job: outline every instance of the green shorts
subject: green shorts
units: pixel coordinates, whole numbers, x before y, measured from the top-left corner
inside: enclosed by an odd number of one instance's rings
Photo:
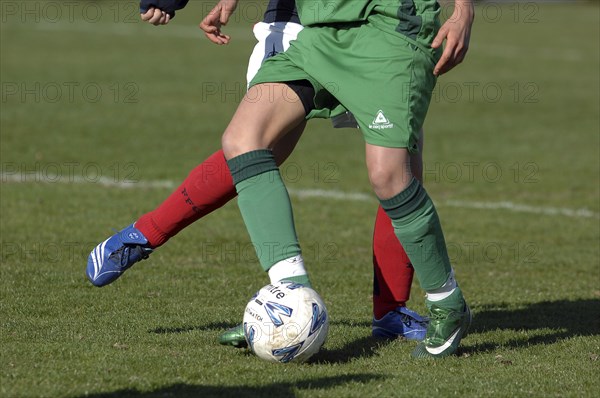
[[[266,60],[250,84],[251,86],[262,83],[307,80],[315,87],[315,109],[307,115],[307,119],[315,117],[322,118],[334,117],[346,111],[352,112],[355,116],[367,143],[379,146],[408,148],[410,152],[418,151],[417,142],[429,105],[436,79],[432,72],[436,61],[432,56],[401,36],[385,32],[366,22],[340,27],[326,26],[308,27],[300,32],[297,39],[291,42],[288,50]]]

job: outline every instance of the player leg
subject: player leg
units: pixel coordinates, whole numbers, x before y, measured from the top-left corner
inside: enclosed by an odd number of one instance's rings
[[[89,255],[86,271],[89,280],[96,286],[104,286],[113,282],[124,272],[134,264],[146,258],[156,249],[189,225],[222,206],[237,195],[221,149],[215,153],[194,169],[177,189],[156,209],[140,217],[137,221],[96,246]],[[254,30],[257,43],[250,57],[247,76],[248,82],[254,77],[264,60],[288,48],[291,40],[295,39],[302,26],[294,23],[279,23],[269,24],[261,22],[255,25]],[[289,155],[297,143],[304,129],[304,121],[278,141],[273,150],[277,165],[281,164]]]
[[[418,153],[418,134],[424,122],[434,81],[432,74],[433,62],[423,53],[392,38],[379,52],[397,50],[394,59],[398,62],[380,73],[395,73],[395,87],[389,89],[402,95],[394,100],[372,98],[367,100],[377,105],[368,111],[376,117],[363,114],[360,119],[366,142],[366,156],[369,178],[382,207],[390,218],[396,235],[406,252],[414,269],[422,289],[426,291],[426,303],[430,317],[426,337],[413,351],[413,357],[443,357],[455,353],[462,338],[467,332],[471,318],[470,311],[456,282],[449,259],[441,226],[436,210],[424,187],[413,175],[410,155]],[[363,38],[372,42],[382,35],[375,29],[367,26]],[[377,85],[384,81],[381,76],[373,75],[372,85]]]
[[[404,249],[396,237],[391,221],[381,206],[379,205],[374,227],[373,246],[373,266],[374,270],[373,291],[373,310],[372,333],[374,337],[393,338],[401,337],[406,339],[421,340],[425,338],[428,323],[428,319],[406,307],[406,303],[409,299],[414,271],[413,267]],[[418,180],[422,182],[422,163],[423,133],[421,132],[419,142],[419,152],[410,156],[412,173]]]
[[[314,90],[308,81],[283,84],[275,83],[258,84],[250,89],[247,96],[258,99],[254,101],[243,100],[222,138],[224,152],[238,193],[238,205],[263,270],[267,271],[272,282],[285,280],[311,286],[303,261],[295,229],[290,200],[277,166],[269,149],[286,130],[304,121],[313,106]],[[244,330],[239,326],[227,331],[218,338],[220,343],[240,347],[247,345],[241,339]]]
[[[314,90],[308,81],[259,84],[250,89],[245,99],[238,108],[222,139],[223,148],[238,195],[238,205],[263,270],[268,272],[271,282],[290,281],[310,286],[308,275],[305,269],[295,229],[290,200],[272,153],[270,149],[283,133],[303,122],[313,105]],[[220,343],[238,346],[240,327],[232,329],[221,336]]]
[[[221,207],[237,195],[222,151],[220,149],[191,171],[179,187],[175,190],[155,209],[143,215],[135,222],[96,246],[89,255],[86,270],[87,277],[95,286],[102,287],[115,281],[128,269],[136,263],[147,258],[155,250],[186,227]],[[278,142],[273,152],[277,163],[281,164],[289,156],[302,134],[305,123],[304,121]]]
[[[405,249],[413,265],[421,286],[427,293],[426,303],[431,317],[425,340],[419,344],[413,353],[414,357],[440,357],[454,354],[461,339],[466,332],[470,323],[470,312],[464,300],[462,293],[455,280],[446,249],[444,238],[436,210],[427,193],[418,180],[413,177],[410,167],[410,157],[407,148],[389,148],[366,144],[367,164],[370,180],[374,190],[386,212],[390,216],[397,237]]]
[[[419,344],[413,354],[416,357],[429,356],[440,357],[454,353],[470,322],[470,312],[454,279],[437,213],[426,191],[412,173],[410,155],[418,152],[419,132],[423,125],[435,83],[433,72],[435,60],[426,50],[393,35],[387,34],[369,23],[329,33],[329,28],[301,32],[312,35],[320,42],[310,48],[311,60],[309,73],[320,81],[337,81],[335,98],[354,114],[365,136],[367,165],[370,181],[383,209],[391,219],[395,234],[406,251],[421,286],[427,294],[426,304],[429,310],[430,320],[424,342]],[[387,62],[379,63],[383,53]],[[336,64],[327,64],[333,58]],[[349,65],[345,69],[337,65]],[[379,93],[391,93],[384,97]]]
[[[261,265],[269,274],[271,281],[289,280],[304,284],[310,284],[303,262],[294,224],[290,200],[271,150],[274,143],[291,129],[303,122],[308,111],[298,94],[305,89],[309,92],[306,96],[311,102],[314,92],[310,85],[296,84],[267,83],[253,86],[239,106],[222,139],[223,148],[238,195],[238,205]]]

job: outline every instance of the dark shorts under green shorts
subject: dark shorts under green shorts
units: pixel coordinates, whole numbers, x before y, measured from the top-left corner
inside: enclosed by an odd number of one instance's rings
[[[297,80],[309,80],[315,88],[315,108],[306,117],[330,118],[346,111],[352,112],[356,118],[367,143],[380,146],[408,148],[410,152],[418,151],[417,142],[429,105],[436,80],[432,72],[435,62],[432,56],[404,38],[381,30],[368,23],[361,23],[342,28],[327,26],[306,28],[299,33],[297,40],[292,41],[289,49],[265,61],[250,85],[272,82],[281,82]]]

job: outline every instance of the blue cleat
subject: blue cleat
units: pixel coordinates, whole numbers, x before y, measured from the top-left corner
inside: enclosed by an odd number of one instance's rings
[[[94,248],[88,258],[86,273],[88,278],[93,285],[100,287],[107,285],[119,278],[123,272],[137,262],[147,258],[153,250],[148,245],[148,241],[144,235],[132,224],[109,238]]]
[[[373,319],[372,326],[372,337],[395,339],[393,338],[402,338],[412,340],[422,341],[426,336],[429,319],[405,307],[398,307],[394,310],[389,312],[380,319]]]

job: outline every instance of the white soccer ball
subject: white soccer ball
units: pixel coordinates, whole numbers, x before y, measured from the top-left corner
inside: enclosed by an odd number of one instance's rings
[[[280,282],[273,284],[269,284],[258,291],[246,306],[243,322],[245,336],[251,350],[259,357],[268,361],[286,363],[291,361],[298,362],[303,362],[319,351],[327,337],[329,322],[327,311],[325,305],[320,297],[313,289],[291,282]]]

